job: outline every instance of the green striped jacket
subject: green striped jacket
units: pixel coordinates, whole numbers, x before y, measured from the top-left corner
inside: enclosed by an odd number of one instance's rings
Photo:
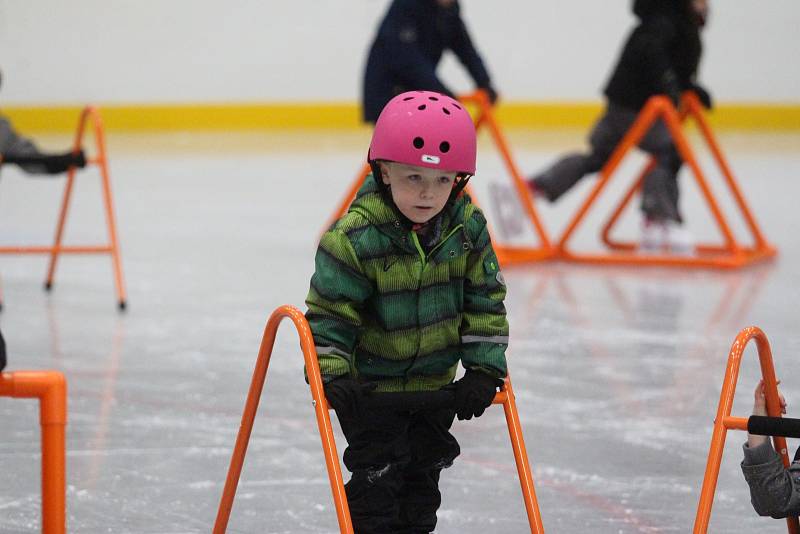
[[[464,195],[446,206],[442,218],[441,239],[425,254],[416,234],[401,224],[394,208],[385,201],[373,178],[369,175],[344,217],[337,221],[321,238],[306,303],[308,307],[306,315],[312,330],[323,377],[326,381],[345,373],[378,383],[377,391],[416,391],[437,389],[453,381],[459,360],[465,368],[481,370],[497,378],[507,375],[505,352],[508,341],[508,325],[503,301],[506,290],[482,212]]]

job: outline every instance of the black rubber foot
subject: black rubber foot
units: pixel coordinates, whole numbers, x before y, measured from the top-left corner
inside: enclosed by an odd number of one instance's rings
[[[118,303],[118,307],[120,311],[124,311],[127,309],[127,305],[126,301],[121,301]]]
[[[52,283],[50,282],[45,282],[44,286],[44,290],[49,292],[52,288]]]

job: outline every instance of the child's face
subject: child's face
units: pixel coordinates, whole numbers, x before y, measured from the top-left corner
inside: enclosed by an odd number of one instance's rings
[[[389,186],[393,201],[403,215],[413,222],[419,224],[427,222],[439,213],[444,207],[450,196],[457,173],[417,166],[408,165],[395,162],[379,162],[383,183]]]

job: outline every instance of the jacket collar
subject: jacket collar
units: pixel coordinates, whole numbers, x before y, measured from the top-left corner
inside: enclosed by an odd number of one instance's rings
[[[402,248],[411,252],[415,251],[415,246],[410,240],[411,225],[394,204],[380,189],[372,174],[369,174],[357,194],[348,211],[357,212],[363,216],[381,232]],[[452,233],[453,228],[464,223],[465,208],[469,201],[469,196],[464,193],[454,201],[449,202],[437,217],[441,217],[441,230],[439,240]]]

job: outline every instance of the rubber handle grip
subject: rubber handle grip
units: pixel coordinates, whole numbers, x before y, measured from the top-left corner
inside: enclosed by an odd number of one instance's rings
[[[771,436],[780,436],[785,437],[800,438],[800,419],[762,416],[750,416],[748,420],[748,433],[756,435]]]

